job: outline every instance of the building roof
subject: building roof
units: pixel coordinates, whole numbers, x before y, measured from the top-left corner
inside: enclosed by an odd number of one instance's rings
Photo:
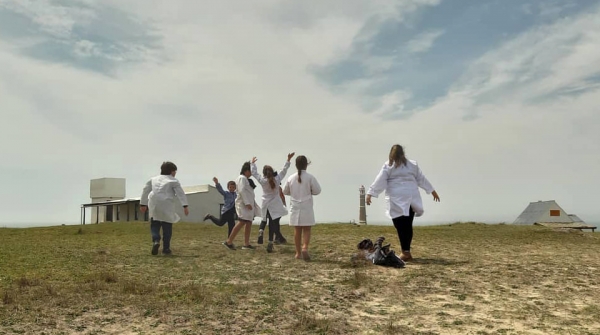
[[[134,198],[128,198],[124,199],[112,200],[102,202],[82,204],[82,207],[91,207],[100,206],[115,205],[124,204],[132,202],[139,202],[141,199],[141,197],[136,197]],[[182,187],[186,195],[201,193],[208,193],[211,188],[215,189],[215,187],[206,183],[205,185],[201,185]]]
[[[573,223],[573,218],[568,215],[553,199],[549,201],[543,201],[531,202],[528,206],[514,222],[514,224],[533,224],[541,222],[548,223]],[[551,211],[557,211],[558,215],[551,215]]]

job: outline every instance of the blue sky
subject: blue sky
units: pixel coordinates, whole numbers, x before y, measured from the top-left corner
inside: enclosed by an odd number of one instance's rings
[[[289,150],[308,155],[314,163],[310,166],[325,188],[316,203],[317,219],[324,221],[349,221],[357,217],[357,189],[361,184],[370,185],[393,143],[406,145],[409,158],[417,160],[442,197],[442,202],[435,205],[425,193],[426,214],[421,223],[476,220],[490,222],[513,221],[530,201],[555,199],[564,208],[589,221],[600,221],[600,211],[594,201],[600,160],[597,152],[600,136],[595,127],[600,121],[597,104],[600,93],[600,1],[548,1],[338,0],[311,2],[264,0],[248,3],[231,0],[201,2],[138,0],[31,1],[0,0],[0,112],[4,121],[0,128],[7,140],[0,144],[3,217],[0,224],[78,222],[80,204],[88,201],[90,178],[126,177],[128,197],[138,196],[144,181],[157,172],[158,164],[168,158],[180,165],[180,180],[186,185],[210,183],[213,176],[233,180],[242,162],[256,155],[261,163],[278,166]],[[371,221],[385,223],[382,197],[368,211]]]

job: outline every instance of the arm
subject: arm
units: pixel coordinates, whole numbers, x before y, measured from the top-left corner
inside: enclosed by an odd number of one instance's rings
[[[242,200],[245,206],[249,206],[248,205],[252,206],[253,204],[253,200],[249,197],[248,193],[249,189],[251,192],[251,189],[248,180],[244,177],[241,183],[240,182],[238,193]]]
[[[313,195],[317,195],[321,193],[321,189],[320,185],[314,176],[311,179],[311,194]]]
[[[417,173],[416,180],[419,187],[425,190],[427,194],[431,194],[434,190],[433,186],[431,184],[424,175],[421,170],[419,166],[417,164]]]
[[[256,164],[253,161],[251,164],[251,172],[253,177],[261,184],[263,183],[264,179],[258,172]]]
[[[175,194],[181,203],[181,204],[184,208],[184,212],[186,216],[189,214],[188,204],[186,195],[178,181],[175,181],[173,187]]]
[[[289,181],[290,180],[286,181],[283,191],[284,196],[285,195],[289,195],[288,196],[290,195],[290,190]]]
[[[281,181],[285,176],[289,167],[290,167],[290,162],[291,158],[296,154],[293,152],[288,154],[287,159],[283,167],[280,171],[277,177],[276,177],[279,184]]]
[[[149,179],[145,186],[141,197],[140,204],[141,208],[140,208],[142,212],[145,212],[148,204],[148,196],[152,189],[152,183]]]
[[[279,191],[280,197],[284,206],[288,206],[286,204],[286,200],[282,189],[280,185],[279,187]]]
[[[387,183],[389,176],[389,172],[385,163],[377,176],[367,192],[366,199],[366,204],[369,205],[371,204],[371,196],[376,197],[387,188]]]
[[[217,190],[221,195],[225,196],[226,194],[219,182],[217,178],[215,177],[213,177],[213,181]]]

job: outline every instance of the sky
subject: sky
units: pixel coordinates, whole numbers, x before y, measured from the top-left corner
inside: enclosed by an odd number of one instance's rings
[[[243,162],[257,156],[259,166],[269,164],[280,170],[289,152],[306,155],[312,163],[307,170],[318,178],[323,190],[315,199],[316,221],[326,222],[358,220],[359,186],[370,186],[394,144],[404,145],[408,158],[416,160],[441,197],[439,204],[422,191],[426,213],[415,224],[462,221],[513,222],[531,201],[556,200],[567,212],[577,214],[586,222],[600,222],[599,190],[600,186],[600,108],[600,1],[523,0],[360,0],[296,1],[289,0],[219,1],[149,0],[0,0],[0,186],[0,226],[71,224],[80,221],[80,204],[89,202],[89,179],[108,177],[127,178],[127,197],[138,197],[146,180],[159,173],[160,164],[167,159],[178,164],[178,178],[184,186],[212,183],[213,175],[224,181],[235,179]],[[387,223],[383,194],[367,210],[369,223]]]

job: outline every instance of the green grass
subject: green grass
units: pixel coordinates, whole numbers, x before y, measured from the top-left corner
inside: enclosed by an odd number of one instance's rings
[[[173,256],[151,256],[149,225],[140,222],[22,229],[0,229],[0,334],[234,334],[600,334],[600,260],[600,236],[596,234],[566,233],[533,226],[491,225],[468,223],[416,228],[413,249],[416,260],[404,269],[384,268],[350,260],[361,238],[385,235],[395,251],[400,248],[393,227],[342,225],[318,225],[313,228],[310,263],[294,260],[293,245],[277,246],[274,254],[268,254],[264,249],[231,251],[220,245],[226,234],[226,229],[206,224],[174,224]],[[290,242],[294,238],[289,227],[283,226],[283,232]],[[253,227],[252,242],[256,237],[257,227]]]

